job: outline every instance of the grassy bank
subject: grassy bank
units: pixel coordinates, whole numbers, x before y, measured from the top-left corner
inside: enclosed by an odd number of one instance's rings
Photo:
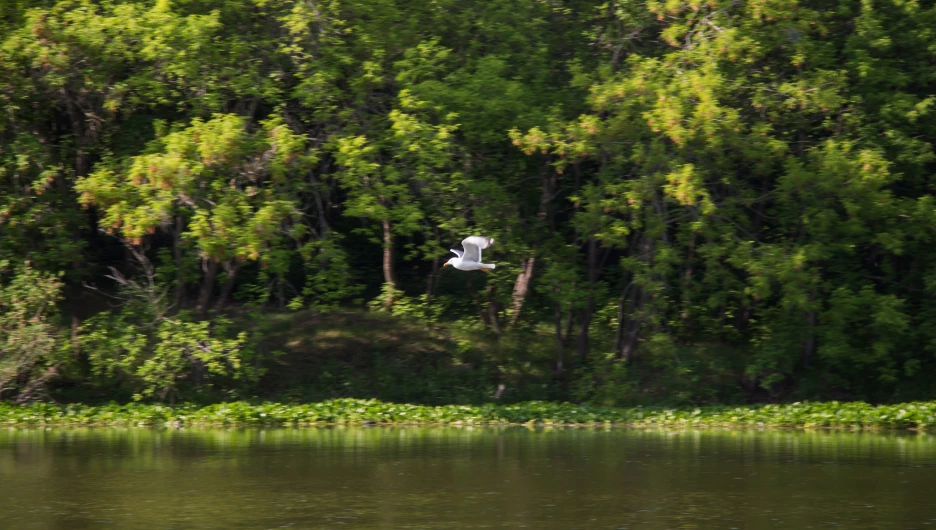
[[[77,404],[59,405],[40,403],[26,405],[0,404],[0,426],[53,426],[86,425],[108,426],[221,425],[276,425],[297,426],[321,424],[356,424],[372,422],[380,424],[529,424],[559,425],[608,424],[639,427],[734,427],[779,428],[894,429],[926,430],[936,428],[936,401],[874,406],[859,402],[845,403],[831,402],[676,409],[639,407],[618,408],[543,402],[530,402],[508,405],[463,405],[429,406],[390,403],[373,400],[339,399],[301,405],[232,403],[224,403],[201,407],[193,405],[168,406],[141,404],[90,406]]]

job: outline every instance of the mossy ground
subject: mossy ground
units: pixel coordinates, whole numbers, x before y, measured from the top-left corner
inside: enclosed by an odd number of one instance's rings
[[[561,382],[553,377],[555,347],[548,335],[531,330],[517,331],[499,336],[482,327],[461,326],[456,323],[432,324],[413,317],[399,317],[374,312],[344,311],[325,314],[301,312],[264,315],[261,322],[248,322],[263,337],[260,346],[264,354],[264,374],[254,394],[257,398],[280,402],[304,402],[335,398],[371,398],[389,401],[437,405],[446,404],[479,404],[490,401],[499,383],[505,387],[499,399],[503,402],[562,398]]]

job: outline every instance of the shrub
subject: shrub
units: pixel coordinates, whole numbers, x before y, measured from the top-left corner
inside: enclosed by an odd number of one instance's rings
[[[192,387],[187,382],[210,388],[217,380],[255,379],[257,374],[252,365],[245,361],[250,352],[247,333],[241,332],[232,337],[228,330],[230,322],[222,316],[209,321],[193,321],[185,312],[171,317],[161,316],[154,319],[146,307],[135,303],[118,312],[98,314],[82,326],[79,340],[88,354],[92,372],[101,379],[99,384],[109,385],[129,384],[136,400],[153,398],[163,401],[175,402],[178,398],[192,398],[184,392]]]
[[[8,261],[0,261],[0,399],[12,399],[16,401],[26,401],[42,395],[45,391],[45,384],[55,373],[54,353],[58,342],[54,329],[49,320],[55,313],[55,304],[59,299],[62,285],[58,275],[44,274],[32,268],[28,262],[11,272]]]

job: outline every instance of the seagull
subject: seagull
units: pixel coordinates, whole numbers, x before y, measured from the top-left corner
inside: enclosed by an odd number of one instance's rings
[[[493,244],[494,238],[479,236],[470,236],[461,241],[464,251],[451,249],[451,252],[455,253],[457,257],[452,258],[445,263],[444,266],[450,265],[460,270],[468,271],[481,269],[484,273],[495,268],[495,264],[487,264],[481,263],[481,250],[486,248]]]

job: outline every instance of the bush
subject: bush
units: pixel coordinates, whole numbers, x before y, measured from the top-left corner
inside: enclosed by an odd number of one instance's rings
[[[62,285],[58,275],[44,274],[33,269],[28,262],[11,272],[8,261],[0,261],[0,399],[12,399],[20,402],[42,396],[45,391],[45,384],[56,372],[53,358],[58,342],[54,328],[48,319],[55,314],[55,304],[59,299]]]
[[[97,384],[110,386],[129,385],[135,400],[150,398],[172,402],[182,398],[191,399],[195,393],[212,389],[218,380],[256,379],[257,372],[248,361],[251,352],[246,331],[233,335],[227,331],[231,322],[221,316],[209,321],[194,321],[184,312],[174,316],[154,316],[143,304],[131,304],[116,313],[102,313],[90,319],[81,327],[80,340],[83,349],[87,351],[92,372],[99,378]]]

